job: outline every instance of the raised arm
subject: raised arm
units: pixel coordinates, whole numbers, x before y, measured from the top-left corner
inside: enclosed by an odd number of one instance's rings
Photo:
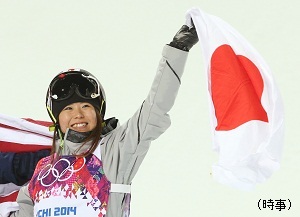
[[[171,122],[168,113],[174,104],[181,81],[181,77],[183,73],[189,49],[198,41],[198,38],[195,29],[184,25],[176,34],[170,44],[164,47],[157,71],[149,93],[147,97],[133,116],[124,124],[117,129],[104,139],[101,149],[102,158],[104,161],[104,169],[106,174],[110,180],[115,183],[125,183],[129,184],[136,173],[149,147],[151,141],[159,137],[169,127]]]

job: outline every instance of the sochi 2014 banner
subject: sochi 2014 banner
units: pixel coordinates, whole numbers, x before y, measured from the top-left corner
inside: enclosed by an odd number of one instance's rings
[[[191,17],[196,28],[202,50],[207,78],[211,111],[211,118],[213,137],[213,147],[219,156],[218,162],[212,167],[212,172],[214,177],[217,181],[230,186],[245,190],[253,189],[256,184],[265,181],[275,170],[279,169],[283,146],[284,123],[283,110],[283,104],[281,98],[270,69],[258,52],[231,26],[219,18],[208,14],[197,8],[193,8],[187,12],[187,25],[191,26]]]

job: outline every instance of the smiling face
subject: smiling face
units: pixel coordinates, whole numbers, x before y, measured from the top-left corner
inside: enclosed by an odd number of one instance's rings
[[[97,120],[96,113],[94,108],[90,103],[82,102],[76,102],[78,103],[73,103],[67,106],[60,112],[59,117],[59,122],[61,130],[64,134],[66,132],[67,128],[69,128],[75,131],[80,132],[87,132],[91,131],[95,128],[97,124]]]

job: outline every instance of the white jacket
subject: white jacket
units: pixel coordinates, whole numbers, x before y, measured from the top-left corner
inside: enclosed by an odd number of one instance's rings
[[[180,80],[183,73],[188,53],[166,45],[163,50],[161,59],[158,67],[157,72],[149,93],[147,97],[133,116],[126,122],[109,133],[102,139],[100,144],[101,150],[101,156],[103,163],[105,174],[110,182],[116,184],[131,184],[131,183],[149,148],[151,142],[160,136],[170,126],[171,122],[168,113],[174,103],[180,84]],[[33,203],[28,192],[27,185],[20,190],[17,200],[19,207],[19,211],[12,212],[10,216],[17,217],[26,217],[33,216]],[[110,193],[107,213],[106,217],[122,217],[123,202],[125,194],[121,193]]]

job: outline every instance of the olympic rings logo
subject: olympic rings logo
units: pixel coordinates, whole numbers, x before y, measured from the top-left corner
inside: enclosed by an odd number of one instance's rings
[[[75,169],[74,165],[76,161],[72,163],[67,159],[61,158],[63,159],[58,160],[55,164],[49,164],[44,167],[39,173],[37,179],[44,187],[48,187],[55,183],[57,181],[62,182],[67,180],[76,172],[77,172],[83,168],[85,164],[85,158],[80,158],[84,160],[83,161],[80,167]],[[65,164],[67,165],[63,167],[64,169],[60,171],[58,167],[58,165],[62,165]]]

